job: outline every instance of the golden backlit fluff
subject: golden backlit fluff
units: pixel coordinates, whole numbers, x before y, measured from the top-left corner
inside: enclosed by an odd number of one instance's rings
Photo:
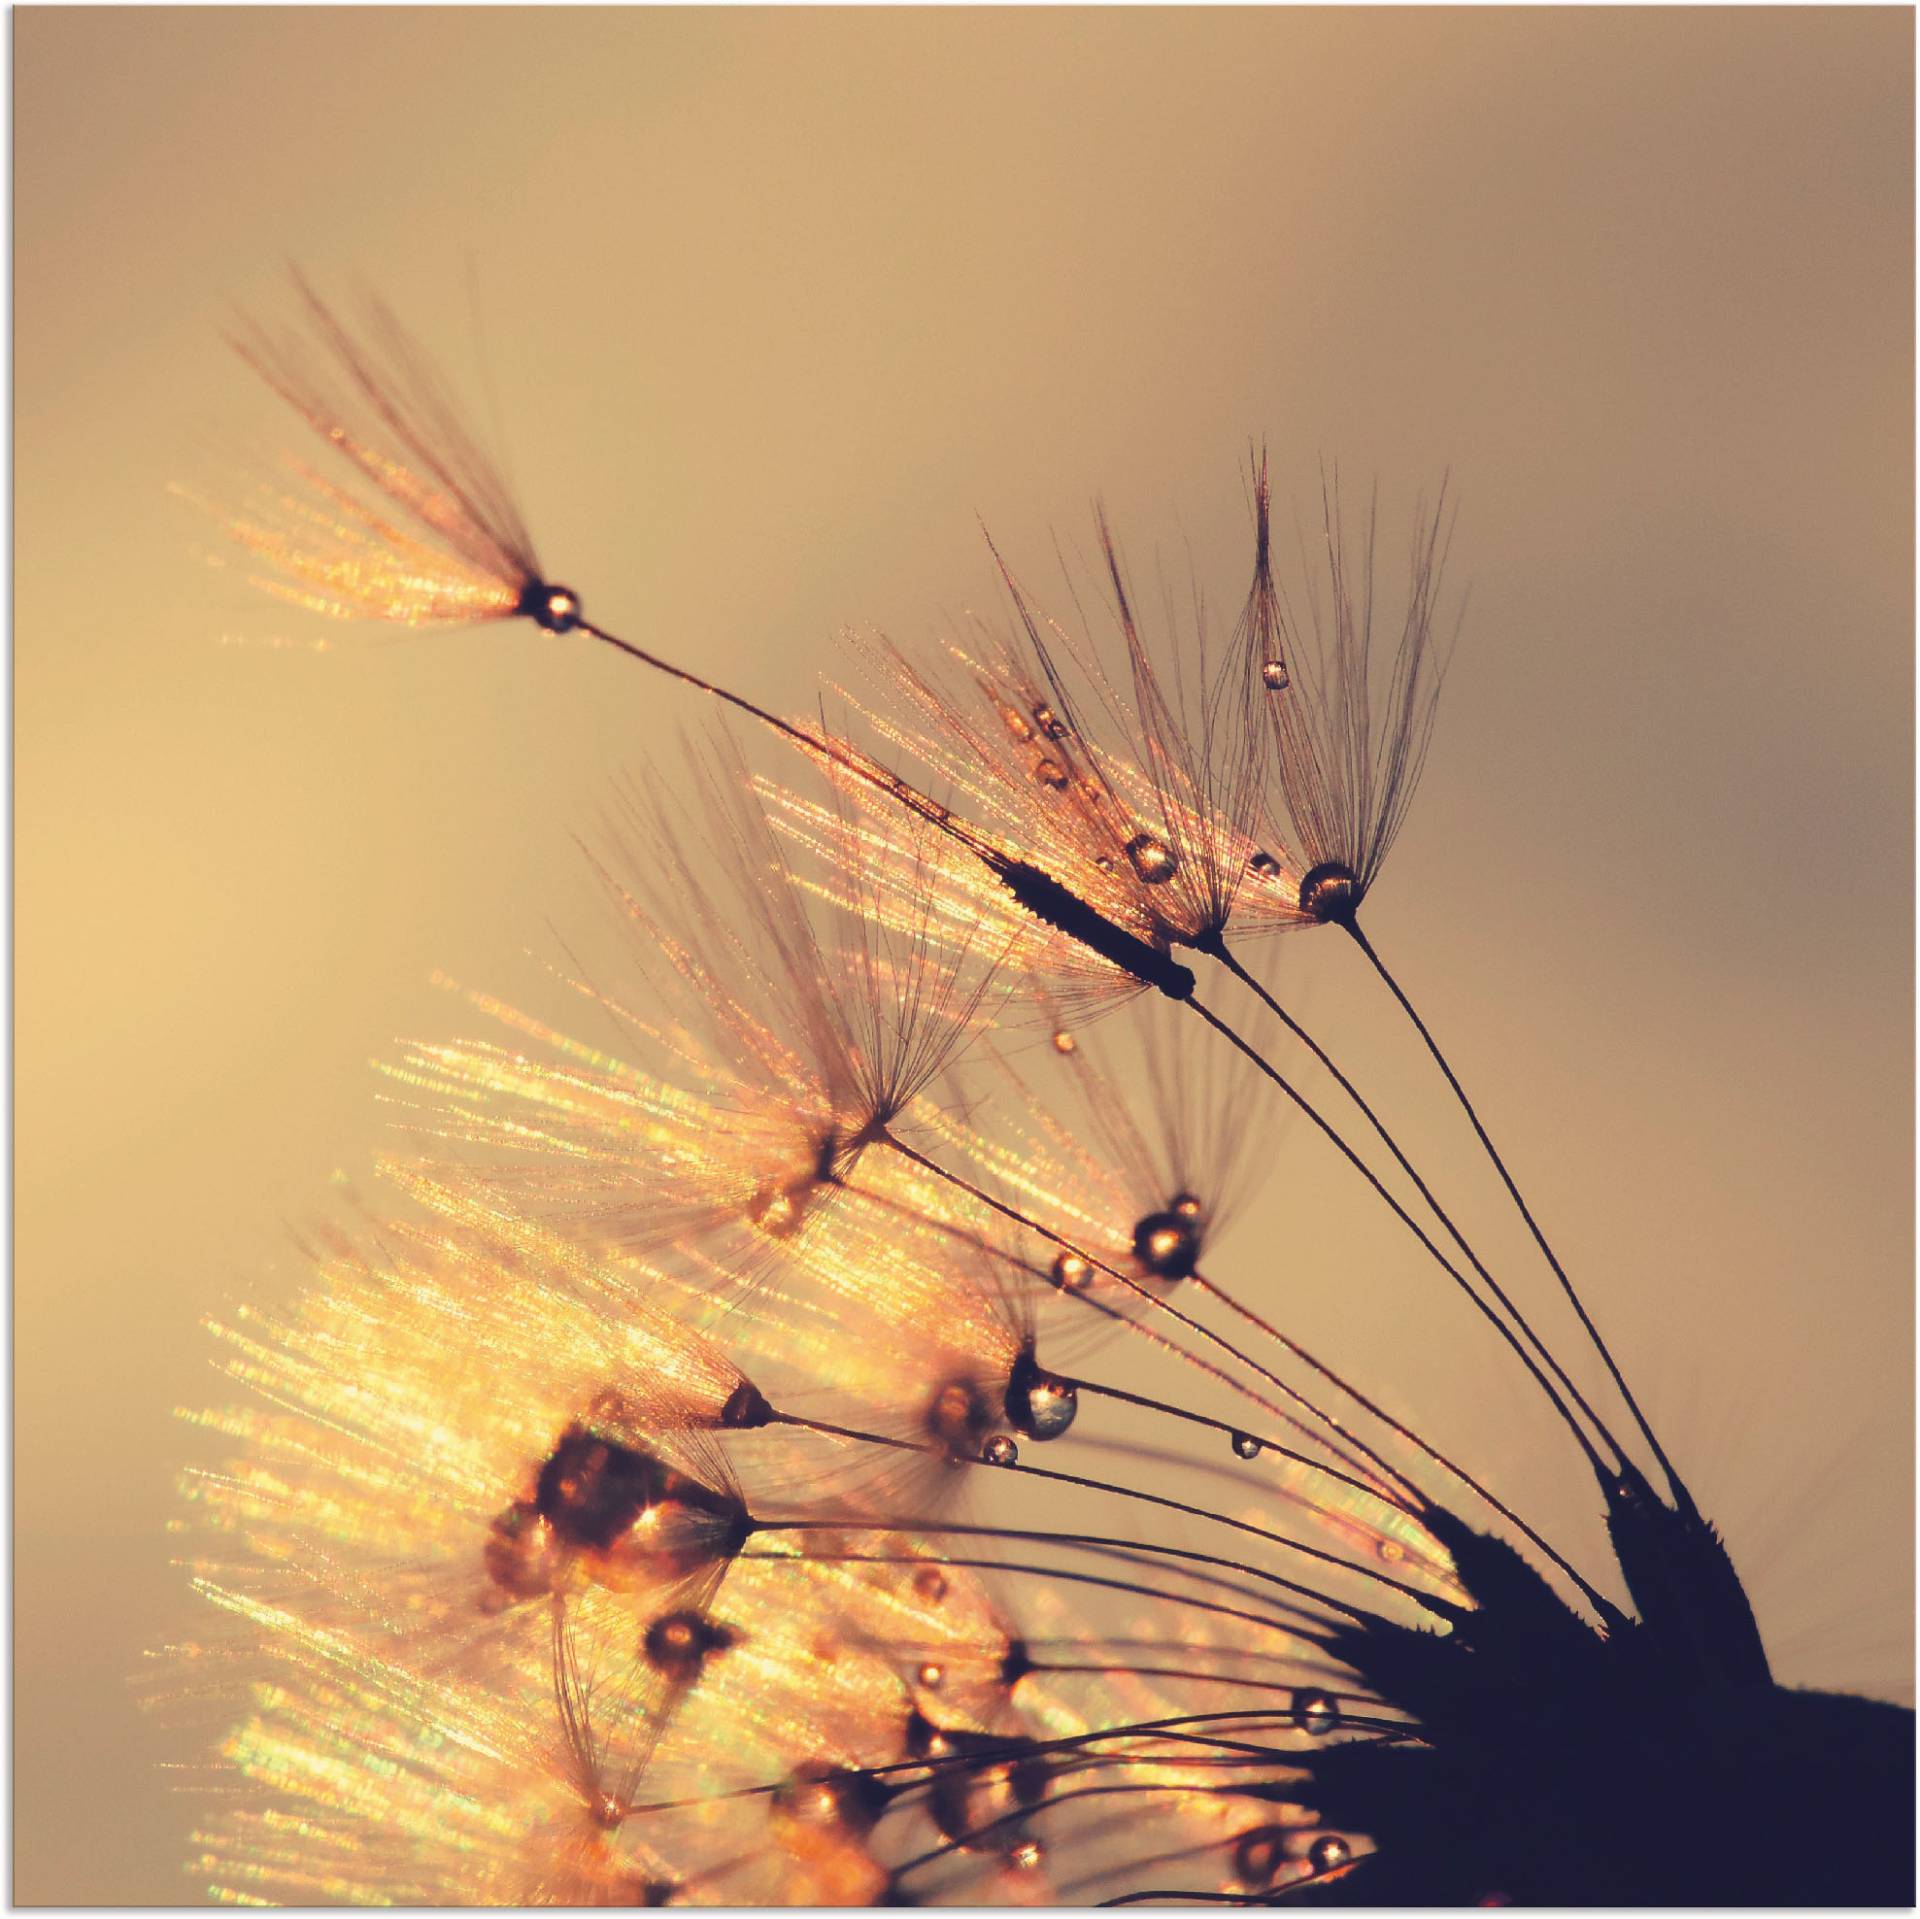
[[[180,1692],[228,1715],[193,1853],[200,1885],[225,1900],[515,1904],[1215,1903],[1592,1904],[1911,1900],[1912,1719],[1875,1702],[1778,1687],[1735,1566],[1657,1437],[1445,1055],[1357,921],[1406,814],[1432,725],[1445,513],[1421,514],[1394,656],[1376,673],[1373,514],[1356,542],[1330,477],[1305,585],[1279,584],[1263,454],[1253,460],[1254,568],[1223,644],[1200,615],[1148,619],[1103,521],[1093,585],[1060,622],[999,566],[1009,611],[932,658],[868,641],[863,747],[613,636],[543,574],[509,493],[418,348],[380,308],[355,330],[302,284],[299,334],[242,333],[240,351],[324,447],[233,532],[274,590],[321,613],[421,626],[513,617],[604,644],[800,749],[777,779],[727,747],[671,801],[654,768],[597,863],[629,938],[611,977],[570,977],[580,1030],[472,992],[492,1037],[408,1046],[384,1080],[398,1129],[380,1204],[311,1240],[308,1288],[284,1311],[238,1306],[213,1329],[239,1403],[195,1417],[224,1455],[188,1474],[187,1552],[215,1625],[177,1660]],[[1487,1464],[1442,1453],[1384,1387],[1312,1354],[1289,1327],[1289,1266],[1226,1231],[1244,1189],[1282,1153],[1396,1217],[1539,1395],[1525,1442],[1565,1460],[1609,1530],[1607,1563],[1584,1568],[1501,1496]],[[1384,980],[1455,1097],[1610,1380],[1591,1393],[1535,1327],[1544,1275],[1481,1261],[1386,1120],[1228,942],[1311,922],[1341,925]],[[1756,1805],[1848,1844],[1754,1846]],[[1323,1111],[1291,1082],[1302,1051],[1333,1088]]]
[[[829,886],[802,880],[751,792],[709,770],[703,782],[712,804],[701,833],[630,795],[615,825],[603,879],[626,929],[632,976],[604,985],[573,981],[597,1030],[617,1033],[624,1057],[577,1039],[482,994],[471,999],[526,1043],[440,1042],[411,1045],[390,1069],[414,1134],[468,1149],[464,1173],[517,1204],[619,1250],[701,1244],[740,1282],[753,1276],[776,1245],[811,1234],[886,1138],[988,1022],[1003,979],[1008,930],[989,924],[929,940],[900,892],[892,919],[864,910],[878,887],[856,858],[843,859]]]

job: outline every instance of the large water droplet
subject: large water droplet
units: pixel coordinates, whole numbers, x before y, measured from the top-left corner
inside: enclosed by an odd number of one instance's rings
[[[1285,662],[1277,657],[1263,662],[1261,669],[1261,679],[1268,691],[1277,692],[1285,690],[1291,682]]]
[[[1232,1451],[1242,1460],[1251,1460],[1259,1456],[1263,1449],[1262,1442],[1256,1437],[1248,1433],[1235,1431],[1231,1438]]]
[[[580,623],[582,611],[580,599],[569,589],[532,579],[522,588],[517,610],[548,633],[563,634],[572,630]]]
[[[1133,1251],[1136,1262],[1151,1276],[1170,1281],[1184,1280],[1193,1274],[1199,1262],[1202,1238],[1198,1216],[1170,1208],[1144,1216],[1136,1225],[1133,1236]]]
[[[1043,758],[1035,765],[1034,776],[1037,782],[1048,789],[1056,791],[1064,790],[1069,785],[1069,775],[1066,768],[1053,758]]]
[[[1048,704],[1042,703],[1033,708],[1033,718],[1036,725],[1045,737],[1056,741],[1067,737],[1070,729]]]
[[[983,1462],[1000,1467],[1010,1467],[1018,1462],[1018,1448],[1014,1440],[1005,1434],[996,1434],[987,1440],[981,1451]]]
[[[1016,1429],[1035,1440],[1046,1441],[1066,1433],[1077,1415],[1077,1389],[1073,1383],[1038,1367],[1031,1342],[1021,1351],[1011,1370],[1005,1398],[1005,1412]]]
[[[1327,1834],[1315,1840],[1309,1849],[1308,1859],[1316,1873],[1326,1873],[1346,1864],[1353,1857],[1351,1846],[1339,1835]]]
[[[1342,863],[1328,861],[1316,865],[1300,880],[1299,905],[1302,913],[1320,923],[1345,922],[1352,919],[1360,902],[1360,887],[1357,877],[1351,868]]]
[[[1077,1042],[1071,1033],[1063,1029],[1055,1031],[1052,1037],[1052,1044],[1055,1051],[1063,1055],[1069,1055],[1077,1050]]]
[[[1133,869],[1143,884],[1150,885],[1164,884],[1173,878],[1178,869],[1178,858],[1166,842],[1144,828],[1127,841],[1124,850]]]
[[[1339,1704],[1333,1694],[1317,1689],[1302,1689],[1294,1692],[1291,1703],[1291,1716],[1296,1726],[1306,1733],[1321,1735],[1333,1730],[1340,1722]]]
[[[688,1609],[662,1615],[650,1623],[642,1639],[642,1651],[649,1665],[674,1685],[685,1686],[698,1681],[708,1657],[732,1647],[736,1636],[730,1628],[711,1620],[698,1610]]]
[[[877,1824],[893,1794],[893,1786],[870,1773],[813,1760],[798,1766],[774,1792],[770,1802],[774,1817],[798,1827],[839,1828],[864,1837]]]

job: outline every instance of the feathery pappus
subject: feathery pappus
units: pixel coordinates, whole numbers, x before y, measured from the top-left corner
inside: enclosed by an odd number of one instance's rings
[[[1447,508],[1421,515],[1383,706],[1374,684],[1374,517],[1355,546],[1330,477],[1307,581],[1281,582],[1262,454],[1252,464],[1254,555],[1223,642],[1203,615],[1150,617],[1102,520],[1092,620],[1054,621],[993,555],[1010,613],[939,652],[868,641],[860,732],[791,720],[592,625],[537,565],[521,514],[420,351],[383,311],[355,332],[303,285],[304,338],[244,334],[242,354],[330,450],[278,516],[233,528],[278,584],[317,613],[425,625],[514,618],[599,641],[754,720],[798,755],[776,779],[729,746],[687,780],[688,804],[628,802],[599,867],[629,938],[624,972],[565,981],[595,1039],[481,993],[493,1038],[413,1043],[386,1072],[400,1124],[375,1215],[313,1236],[305,1291],[287,1310],[235,1309],[214,1330],[238,1403],[194,1418],[224,1452],[188,1475],[190,1562],[215,1623],[180,1667],[228,1712],[192,1869],[223,1900],[583,1905],[1896,1903],[1912,1898],[1913,1715],[1881,1702],[1779,1686],[1744,1584],[1431,1032],[1358,923],[1413,798],[1434,720]],[[1385,1205],[1499,1341],[1608,1542],[1578,1557],[1500,1492],[1503,1461],[1443,1452],[1382,1382],[1308,1351],[1271,1264],[1225,1229],[1282,1156],[1327,1182],[1317,1204]],[[1422,1040],[1531,1237],[1526,1256],[1483,1261],[1416,1168],[1418,1151],[1285,1007],[1285,961],[1256,979],[1229,943],[1315,923],[1342,926]],[[1556,1353],[1535,1306],[1556,1285],[1578,1313],[1582,1352]],[[1313,1106],[1286,1076],[1303,1045],[1338,1096]]]

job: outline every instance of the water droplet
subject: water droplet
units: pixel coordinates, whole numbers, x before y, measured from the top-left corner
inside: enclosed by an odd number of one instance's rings
[[[1051,1772],[1045,1755],[1031,1748],[1031,1743],[958,1730],[946,1734],[955,1754],[971,1762],[941,1767],[924,1802],[934,1824],[947,1840],[967,1851],[994,1853],[1010,1860],[1031,1836],[1020,1815],[1043,1805],[1051,1785]],[[1007,1757],[1010,1743],[1030,1748]]]
[[[699,1680],[708,1657],[728,1649],[736,1642],[733,1630],[712,1620],[698,1610],[688,1609],[662,1615],[650,1623],[642,1639],[642,1652],[648,1663],[673,1685],[688,1686]]]
[[[1171,1281],[1187,1279],[1198,1267],[1202,1237],[1197,1216],[1170,1209],[1146,1215],[1135,1226],[1132,1245],[1135,1260],[1150,1276]]]
[[[1379,1541],[1377,1550],[1379,1558],[1383,1561],[1392,1564],[1400,1563],[1406,1556],[1406,1548],[1399,1542],[1390,1538],[1384,1538]]]
[[[775,1818],[799,1827],[824,1828],[839,1827],[863,1837],[877,1824],[895,1790],[886,1780],[859,1770],[813,1761],[798,1766],[772,1794],[770,1804]]]
[[[579,597],[569,589],[535,580],[528,582],[521,592],[518,610],[548,633],[563,634],[572,630],[580,623],[582,609]]]
[[[1063,1055],[1071,1054],[1077,1050],[1077,1043],[1071,1033],[1063,1029],[1055,1032],[1052,1036],[1052,1044],[1056,1052]]]
[[[1163,885],[1174,876],[1178,869],[1178,858],[1165,841],[1149,831],[1141,830],[1126,842],[1124,850],[1136,874],[1144,885]]]
[[[953,1460],[962,1461],[972,1456],[993,1423],[993,1412],[986,1395],[974,1380],[956,1377],[938,1386],[930,1396],[923,1415],[923,1427],[929,1437],[939,1443]]]
[[[1045,1441],[1061,1436],[1072,1425],[1077,1413],[1077,1389],[1073,1383],[1038,1367],[1030,1341],[1022,1350],[1011,1369],[1005,1400],[1006,1415],[1015,1428],[1034,1440]]]
[[[1277,1824],[1265,1824],[1251,1828],[1242,1834],[1234,1847],[1234,1875],[1244,1884],[1251,1887],[1262,1887],[1271,1883],[1285,1861],[1289,1829]]]
[[[1203,1211],[1202,1202],[1198,1196],[1190,1192],[1182,1191],[1174,1196],[1169,1209],[1183,1219],[1197,1219]]]
[[[1055,1286],[1066,1291],[1079,1291],[1085,1289],[1090,1282],[1093,1270],[1089,1261],[1077,1253],[1061,1250],[1052,1263],[1049,1277]]]
[[[945,1676],[943,1668],[936,1662],[927,1662],[920,1666],[916,1675],[918,1683],[929,1690],[936,1690],[942,1685]]]
[[[1253,1435],[1236,1431],[1231,1438],[1231,1446],[1234,1453],[1243,1460],[1251,1460],[1259,1456],[1263,1449],[1262,1442]]]
[[[783,1190],[771,1189],[758,1194],[748,1203],[747,1214],[749,1221],[773,1239],[790,1238],[800,1224],[801,1208],[792,1195]]]
[[[1346,922],[1352,919],[1360,902],[1361,891],[1357,877],[1351,868],[1342,863],[1329,861],[1316,865],[1300,880],[1299,905],[1302,913],[1320,923]]]
[[[1018,1462],[1018,1448],[1013,1439],[1004,1434],[996,1434],[987,1440],[980,1454],[984,1462],[998,1467],[1010,1467]]]
[[[532,1502],[515,1502],[493,1520],[482,1552],[485,1569],[498,1591],[482,1601],[486,1610],[503,1610],[514,1602],[551,1591],[560,1574],[565,1554],[552,1525],[542,1516]]]
[[[1316,1839],[1309,1849],[1308,1859],[1316,1873],[1326,1873],[1346,1864],[1352,1857],[1352,1850],[1349,1844],[1338,1835],[1328,1834]]]
[[[1249,870],[1259,878],[1269,880],[1277,877],[1281,870],[1279,861],[1272,855],[1264,850],[1254,852],[1249,861]]]
[[[1043,703],[1033,708],[1033,720],[1043,735],[1052,740],[1059,740],[1067,737],[1070,730],[1049,705]]]
[[[1301,1689],[1292,1694],[1291,1715],[1296,1726],[1307,1733],[1321,1735],[1334,1729],[1340,1722],[1339,1706],[1334,1696],[1322,1690]]]
[[[929,1565],[920,1567],[914,1574],[912,1583],[915,1593],[924,1601],[930,1604],[937,1604],[947,1595],[948,1581],[945,1575],[938,1567]]]
[[[1034,777],[1039,784],[1051,790],[1063,790],[1069,785],[1069,775],[1066,768],[1052,758],[1043,758],[1035,766]]]
[[[1283,660],[1274,657],[1263,662],[1261,669],[1261,680],[1269,691],[1277,692],[1285,690],[1290,682],[1288,670]]]
[[[1115,862],[1110,856],[1103,854],[1095,856],[1094,864],[1097,869],[1103,872],[1111,872],[1115,870]]]
[[[1042,1862],[1043,1854],[1040,1844],[1035,1840],[1028,1838],[1015,1846],[1009,1855],[1009,1863],[1021,1871],[1035,1871]]]

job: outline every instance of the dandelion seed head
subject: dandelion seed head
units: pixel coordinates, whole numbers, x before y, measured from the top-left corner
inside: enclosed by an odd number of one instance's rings
[[[297,324],[278,330],[247,321],[230,337],[235,350],[326,448],[327,468],[289,457],[278,482],[257,484],[245,506],[209,509],[235,542],[266,568],[254,583],[323,617],[415,627],[476,624],[527,615],[556,633],[578,623],[578,599],[546,583],[525,524],[495,463],[466,425],[443,379],[389,311],[375,301],[353,326],[296,274]]]

